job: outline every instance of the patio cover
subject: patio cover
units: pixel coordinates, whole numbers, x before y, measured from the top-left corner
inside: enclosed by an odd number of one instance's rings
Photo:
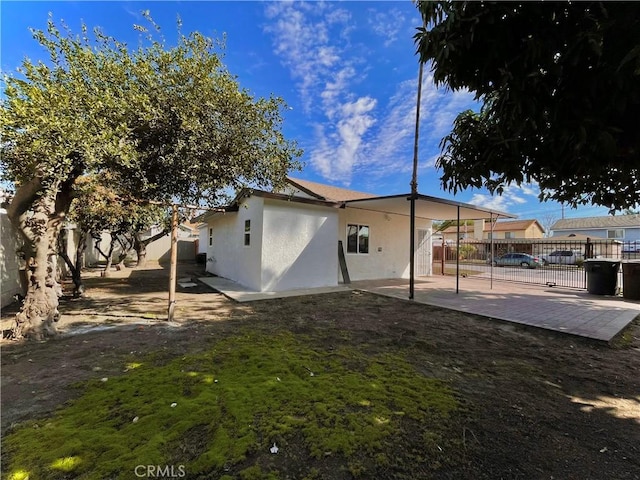
[[[472,220],[506,218],[517,218],[515,215],[492,209],[421,194],[416,195],[416,217],[425,219],[438,220]],[[346,207],[410,216],[410,203],[411,193],[360,199],[343,202]]]
[[[411,220],[410,239],[411,245],[410,260],[409,299],[413,299],[415,279],[414,270],[415,254],[414,237],[414,218],[437,220],[458,220],[458,226],[460,220],[471,220],[490,219],[491,224],[500,217],[507,218],[516,218],[516,216],[508,213],[464,203],[415,193],[415,217],[411,216],[411,204],[412,194],[397,195],[376,197],[345,201],[343,205],[352,208],[409,216]],[[459,278],[460,274],[459,257],[456,255],[456,293],[459,293]],[[491,286],[493,286],[493,269],[491,269]]]

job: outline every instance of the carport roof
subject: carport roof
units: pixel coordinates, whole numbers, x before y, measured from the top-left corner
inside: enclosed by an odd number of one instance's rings
[[[451,220],[455,219],[466,220],[493,219],[497,217],[506,218],[516,218],[516,216],[502,211],[481,207],[474,205],[421,194],[416,195],[416,217],[434,220]],[[350,200],[343,202],[344,206],[351,208],[401,215],[410,215],[410,193]]]

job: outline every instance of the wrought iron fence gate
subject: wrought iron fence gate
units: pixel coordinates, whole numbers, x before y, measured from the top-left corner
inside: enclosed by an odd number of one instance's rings
[[[584,260],[592,258],[603,258],[619,260],[632,259],[640,259],[640,242],[624,242],[607,239],[561,240],[551,237],[542,239],[517,239],[483,240],[462,240],[458,242],[447,242],[433,247],[433,273],[455,274],[456,259],[459,258],[460,274],[467,276],[472,275],[476,278],[508,281],[582,289],[586,289],[586,273],[584,267]]]

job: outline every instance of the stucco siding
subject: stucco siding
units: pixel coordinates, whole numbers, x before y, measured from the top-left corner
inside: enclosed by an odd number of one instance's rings
[[[207,258],[206,271],[233,280],[245,286],[255,290],[261,291],[261,260],[263,217],[263,197],[252,196],[243,201],[238,211],[216,215],[209,220],[208,225],[213,228],[213,246],[207,246]],[[250,220],[250,246],[244,246],[245,226],[245,220]]]
[[[209,244],[209,236],[208,234],[209,230],[209,226],[206,224],[199,226],[198,235],[199,242],[198,243],[198,254],[203,253],[207,253],[207,249]]]
[[[359,280],[393,278],[409,278],[409,236],[410,221],[408,216],[397,215],[349,208],[340,211],[339,238],[343,243],[348,271],[352,280]],[[347,224],[367,225],[370,229],[369,248],[369,254],[347,253]],[[416,229],[426,229],[431,231],[432,224],[431,220],[416,219]],[[427,256],[431,260],[431,241],[424,247],[428,249]],[[431,261],[427,261],[428,271],[422,274],[431,274]]]
[[[262,250],[262,291],[277,291],[301,288],[308,288],[337,285],[338,259],[337,255],[338,227],[338,212],[335,208],[298,204],[267,199],[264,204],[264,218]]]
[[[0,287],[1,297],[0,306],[3,307],[13,302],[14,300],[13,296],[17,294],[25,294],[21,279],[20,262],[16,253],[18,245],[18,236],[3,208],[0,212],[0,236],[1,240],[0,247],[0,275],[1,283]]]
[[[636,228],[622,227],[609,227],[607,228],[579,229],[561,229],[552,231],[554,236],[562,236],[572,234],[576,234],[585,235],[594,238],[607,238],[607,234],[608,230],[624,230],[624,238],[617,239],[625,242],[636,241],[640,241],[640,227]]]

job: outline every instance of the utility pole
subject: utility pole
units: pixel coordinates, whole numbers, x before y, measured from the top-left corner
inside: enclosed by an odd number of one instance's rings
[[[178,207],[176,204],[172,204],[171,235],[171,249],[170,272],[169,297],[168,304],[168,321],[173,321],[176,299],[177,261],[178,222]]]
[[[415,281],[415,203],[418,195],[417,184],[418,150],[420,109],[423,71],[423,64],[420,60],[419,68],[415,127],[414,144],[413,169],[411,182],[410,211],[410,274],[409,299],[414,299]]]

